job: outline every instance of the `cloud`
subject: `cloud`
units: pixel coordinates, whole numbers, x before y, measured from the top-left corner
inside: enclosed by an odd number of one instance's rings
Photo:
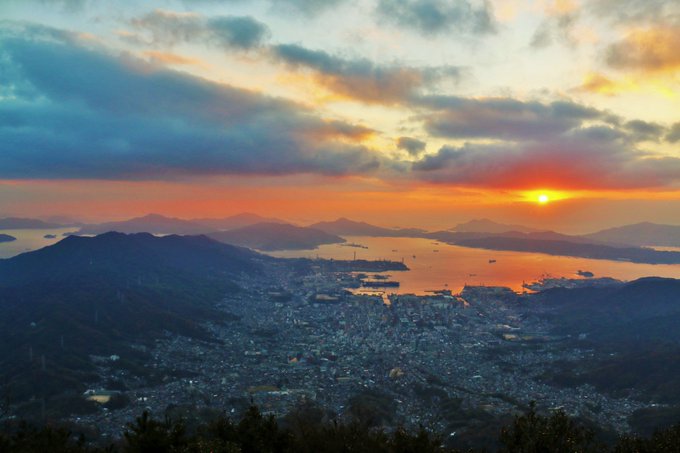
[[[294,14],[299,13],[308,18],[319,14],[347,2],[349,0],[267,0],[276,13],[281,12]],[[227,5],[237,3],[245,4],[253,0],[182,0],[185,4],[190,5],[200,3],[222,3]]]
[[[406,101],[421,90],[430,87],[445,79],[457,79],[460,75],[460,68],[452,67],[418,68],[403,66],[380,66],[367,59],[344,59],[319,50],[311,50],[295,44],[279,44],[271,47],[270,52],[275,60],[283,63],[293,70],[308,70],[314,73],[319,84],[336,93],[370,103],[379,103],[392,104]]]
[[[546,18],[539,26],[534,33],[530,42],[530,46],[538,49],[547,47],[557,40],[564,42],[571,45],[575,44],[575,39],[573,35],[573,29],[579,17],[579,11],[567,10],[558,14],[552,15]]]
[[[561,134],[580,125],[584,120],[608,119],[606,114],[595,109],[566,101],[558,101],[547,104],[533,101],[525,102],[510,98],[487,98],[475,99],[450,96],[427,96],[419,99],[419,104],[430,109],[430,112],[422,115],[426,130],[436,136],[452,138],[489,138],[511,140],[541,140]]]
[[[229,50],[246,50],[257,49],[276,62],[283,64],[293,71],[307,71],[312,72],[317,83],[336,94],[366,102],[391,104],[402,102],[422,90],[432,88],[444,80],[457,80],[461,75],[461,69],[453,66],[429,67],[421,68],[397,65],[379,65],[365,58],[347,59],[319,50],[312,50],[296,44],[281,44],[265,46],[264,42],[270,35],[268,28],[263,24],[248,17],[225,17],[205,18],[194,13],[181,13],[156,10],[132,21],[133,27],[147,35],[144,39],[137,35],[126,38],[145,45],[173,45],[183,42],[200,43]],[[170,64],[184,64],[177,61]]]
[[[680,122],[676,122],[678,123],[673,124],[665,138],[668,142],[672,143],[676,143],[680,141]]]
[[[66,41],[47,37],[33,28],[27,28],[20,33],[3,36],[0,54],[0,73],[10,80],[0,104],[0,178],[164,179],[184,175],[211,174],[285,174],[308,173],[339,175],[373,172],[381,165],[381,158],[358,142],[369,133],[368,129],[339,121],[324,121],[309,110],[296,104],[169,70],[128,56],[114,56],[101,49],[88,48]]]
[[[270,0],[274,8],[282,8],[294,12],[300,12],[307,16],[313,16],[346,2],[346,0]]]
[[[143,53],[152,61],[163,64],[170,65],[189,65],[200,66],[204,64],[201,61],[201,60],[171,53],[167,52],[151,51],[147,51]]]
[[[479,34],[495,33],[495,23],[490,4],[486,1],[456,0],[379,0],[375,13],[383,20],[404,28],[414,30],[426,36],[440,35],[457,32],[465,32]]]
[[[610,45],[606,52],[606,63],[613,68],[638,70],[646,72],[669,71],[674,71],[680,68],[680,25],[675,26],[657,27],[633,31],[623,39]]]
[[[680,183],[680,159],[671,157],[650,157],[631,148],[621,148],[616,141],[590,140],[582,135],[539,144],[505,145],[481,145],[469,144],[459,147],[444,146],[436,153],[414,163],[412,168],[416,176],[429,182],[459,185],[516,189],[530,189],[541,187],[572,190],[654,188]]]
[[[416,156],[422,153],[426,148],[426,142],[410,137],[399,137],[397,141],[397,147],[408,152],[411,156]]]
[[[597,16],[611,18],[616,22],[625,24],[645,22],[661,23],[670,19],[677,22],[680,18],[680,4],[672,0],[593,0],[587,3],[587,7]]]
[[[182,13],[160,10],[156,10],[138,18],[134,19],[130,22],[138,30],[150,35],[151,44],[173,45],[184,42],[201,43],[227,49],[247,50],[261,46],[269,35],[269,29],[262,23],[250,17],[244,16],[219,16],[207,18],[194,13]]]
[[[623,88],[620,83],[613,80],[599,73],[594,72],[586,75],[585,79],[583,84],[575,88],[576,91],[595,93],[611,96],[619,93]]]
[[[419,105],[430,110],[420,115],[427,131],[436,136],[457,139],[475,139],[461,146],[444,146],[437,153],[425,155],[411,166],[414,176],[429,182],[474,186],[522,189],[542,187],[561,189],[616,189],[660,187],[680,184],[680,159],[656,155],[639,149],[638,143],[674,138],[663,125],[639,120],[626,121],[610,113],[567,101],[544,103],[533,101],[525,102],[510,98],[485,98],[475,99],[445,96],[431,96],[419,99]]]
[[[659,141],[663,136],[666,130],[664,127],[658,124],[637,120],[633,120],[625,123],[624,128],[632,134],[632,139],[636,141]]]

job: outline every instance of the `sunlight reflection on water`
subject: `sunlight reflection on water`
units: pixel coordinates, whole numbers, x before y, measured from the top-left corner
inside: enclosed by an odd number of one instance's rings
[[[347,242],[365,245],[368,249],[337,245],[324,245],[313,251],[285,251],[269,253],[278,257],[289,257],[328,258],[352,260],[355,252],[357,259],[386,259],[404,262],[411,270],[403,272],[389,272],[393,279],[401,283],[400,288],[389,288],[386,292],[423,294],[429,290],[449,289],[457,293],[465,285],[506,286],[518,291],[522,289],[523,282],[532,282],[546,276],[556,277],[579,278],[576,273],[580,270],[593,272],[596,277],[611,277],[623,280],[629,280],[649,276],[656,276],[680,278],[680,265],[654,265],[625,262],[554,256],[536,253],[485,250],[460,247],[421,238],[386,238],[347,236]],[[497,260],[493,264],[488,260]]]

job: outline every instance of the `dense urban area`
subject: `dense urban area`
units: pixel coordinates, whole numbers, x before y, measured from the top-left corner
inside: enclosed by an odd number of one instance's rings
[[[246,278],[239,282],[244,291],[225,297],[218,307],[229,317],[227,322],[209,322],[204,325],[214,336],[209,342],[168,333],[149,351],[154,359],[146,367],[163,371],[162,380],[150,387],[116,367],[116,355],[98,358],[100,374],[123,384],[129,404],[117,410],[104,409],[74,418],[76,422],[98,426],[104,436],[118,436],[126,423],[145,410],[162,415],[168,407],[197,406],[214,407],[237,417],[252,403],[266,413],[282,417],[304,401],[314,402],[344,420],[360,414],[364,404],[377,424],[388,428],[425,426],[452,437],[473,427],[525,409],[530,401],[538,401],[544,410],[563,410],[620,433],[628,431],[628,416],[645,404],[630,398],[616,398],[599,393],[592,385],[559,388],[548,384],[542,377],[551,364],[566,360],[583,360],[594,352],[568,338],[551,335],[549,325],[521,304],[522,296],[502,287],[467,287],[458,295],[445,290],[422,296],[352,293],[369,274],[325,271],[319,266],[306,276],[294,273],[283,266],[275,266],[266,280]],[[119,394],[110,389],[93,388],[85,397],[105,402]],[[571,280],[544,281],[547,287],[575,285]]]

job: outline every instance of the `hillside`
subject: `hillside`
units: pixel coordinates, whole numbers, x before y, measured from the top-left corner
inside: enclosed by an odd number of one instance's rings
[[[206,218],[192,219],[189,221],[195,224],[202,225],[215,231],[230,230],[244,227],[260,223],[277,223],[281,224],[286,222],[277,218],[269,217],[264,217],[256,214],[248,213],[242,213],[236,215],[223,218]]]
[[[61,228],[65,226],[57,223],[41,221],[43,220],[27,218],[8,217],[0,219],[0,230],[11,229],[46,229]]]
[[[574,339],[580,338],[576,347],[593,349],[598,352],[586,360],[564,363],[546,376],[549,381],[559,385],[576,386],[588,383],[596,386],[600,391],[618,396],[634,395],[651,401],[680,404],[680,333],[677,328],[680,321],[680,280],[659,278],[644,278],[632,282],[596,288],[550,289],[534,296],[530,313],[544,317],[554,325],[554,333]]]
[[[543,253],[552,255],[582,257],[582,258],[627,261],[636,263],[659,264],[680,264],[680,252],[660,251],[639,247],[618,247],[587,242],[583,243],[561,240],[546,240],[523,237],[490,236],[490,237],[460,239],[454,237],[450,242],[464,247],[481,248],[493,250]]]
[[[345,218],[340,218],[334,221],[329,221],[316,223],[309,226],[311,228],[323,231],[327,233],[342,236],[362,236],[385,237],[420,237],[427,233],[423,230],[417,229],[393,229],[376,226],[368,223],[355,221]]]
[[[680,247],[680,226],[656,224],[647,222],[606,229],[583,236],[590,239],[615,243],[643,246],[657,246]]]
[[[16,240],[16,238],[10,235],[4,234],[0,234],[0,243],[7,242],[11,242]]]
[[[211,233],[210,237],[225,243],[239,245],[265,251],[314,249],[321,245],[346,242],[343,238],[317,229],[277,223],[259,223],[257,224],[223,232]]]
[[[70,236],[55,244],[36,251],[25,253],[10,259],[0,260],[0,286],[13,286],[38,281],[60,281],[94,275],[108,278],[133,278],[137,280],[147,275],[169,271],[185,272],[190,275],[196,275],[208,273],[224,273],[255,270],[258,255],[246,249],[222,244],[204,236],[171,236],[157,237],[147,233],[128,234],[111,232],[94,237]]]
[[[258,275],[266,258],[248,250],[223,244],[206,237],[154,236],[146,234],[109,233],[95,237],[69,237],[52,246],[0,262],[0,378],[9,385],[13,398],[20,400],[36,396],[46,397],[68,391],[82,391],[85,382],[96,382],[99,378],[92,356],[119,356],[120,360],[104,365],[116,373],[123,372],[147,381],[156,379],[165,370],[145,370],[144,345],[149,345],[158,337],[171,333],[209,340],[210,336],[199,324],[207,319],[216,322],[229,319],[212,307],[227,293],[240,290],[233,280],[244,272]]]
[[[149,214],[145,216],[122,221],[85,225],[80,228],[77,234],[91,235],[95,235],[113,231],[123,233],[137,233],[146,232],[156,234],[174,234],[191,235],[202,234],[213,231],[213,228],[198,224],[182,219],[166,217],[158,214]]]
[[[506,224],[499,223],[488,219],[475,219],[470,221],[456,225],[451,231],[466,233],[494,233],[517,232],[526,233],[539,232],[541,230],[520,225]]]

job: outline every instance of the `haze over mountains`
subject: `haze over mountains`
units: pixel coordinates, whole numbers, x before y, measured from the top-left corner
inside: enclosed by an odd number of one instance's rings
[[[282,220],[249,213],[243,213],[223,218],[182,219],[153,214],[121,221],[84,225],[75,234],[92,235],[113,231],[128,233],[177,234],[187,235],[206,234],[223,242],[266,251],[314,249],[322,245],[340,243],[350,236],[427,238],[466,247],[538,253],[600,259],[624,260],[642,263],[679,263],[680,258],[677,251],[654,251],[642,247],[653,246],[680,247],[680,226],[644,223],[608,229],[585,235],[570,235],[514,224],[505,224],[486,219],[477,219],[459,224],[448,230],[430,232],[416,228],[388,228],[345,218],[314,223],[306,227],[292,224]],[[36,228],[51,225],[40,220],[9,218],[3,224],[26,228]]]
[[[396,229],[380,227],[363,222],[354,221],[346,218],[338,218],[337,220],[320,222],[310,225],[310,228],[314,228],[332,234],[347,236],[364,236],[387,237],[419,237],[427,232],[421,229],[411,228]]]
[[[591,239],[616,243],[644,246],[657,246],[680,247],[680,226],[655,224],[648,222],[606,229],[598,232],[585,235],[584,237]]]
[[[225,243],[246,246],[254,249],[266,251],[285,250],[313,249],[321,245],[347,242],[343,238],[311,227],[300,227],[289,224],[279,223],[258,223],[226,231],[217,232],[209,234],[210,237]]]
[[[542,231],[538,229],[527,227],[522,225],[504,224],[493,221],[489,219],[474,219],[467,222],[459,224],[452,228],[451,231],[459,232],[482,233],[503,233],[515,231],[515,232],[528,233]]]
[[[260,223],[268,223],[283,224],[288,222],[283,220],[271,217],[265,217],[251,213],[243,213],[223,218],[206,218],[192,219],[191,222],[208,227],[214,230],[230,230],[244,227]]]
[[[77,232],[81,234],[99,234],[110,231],[115,231],[127,233],[149,232],[155,234],[201,234],[216,231],[234,229],[265,222],[272,223],[286,223],[278,219],[265,217],[249,213],[244,213],[222,218],[183,219],[168,217],[157,214],[151,214],[126,220],[97,224],[85,225]]]
[[[19,229],[41,229],[62,228],[70,225],[59,224],[61,223],[47,222],[42,220],[29,218],[9,217],[4,218],[0,218],[0,230]]]
[[[167,217],[156,214],[149,214],[145,216],[122,221],[109,222],[98,224],[84,225],[77,233],[88,235],[99,234],[114,231],[122,233],[135,233],[146,232],[154,234],[200,234],[207,233],[213,229],[187,220]]]

